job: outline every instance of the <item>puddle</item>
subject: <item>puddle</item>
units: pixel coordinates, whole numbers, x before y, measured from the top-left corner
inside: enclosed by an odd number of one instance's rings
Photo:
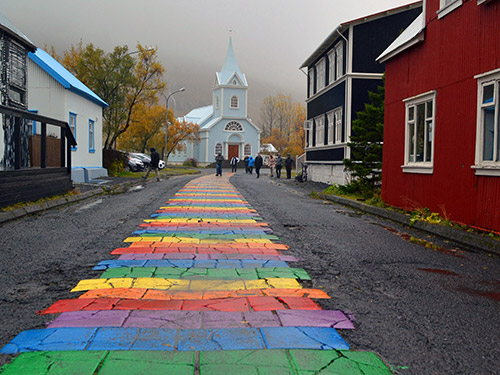
[[[425,272],[434,273],[442,275],[451,276],[459,276],[459,274],[455,273],[456,272],[441,269],[427,268],[417,268],[417,270]]]
[[[298,225],[288,224],[284,224],[283,227],[289,230],[301,230],[302,228],[302,226]]]
[[[89,209],[97,205],[102,203],[102,199],[98,199],[94,201],[84,205],[80,207],[75,211],[78,212],[79,212],[83,210]]]

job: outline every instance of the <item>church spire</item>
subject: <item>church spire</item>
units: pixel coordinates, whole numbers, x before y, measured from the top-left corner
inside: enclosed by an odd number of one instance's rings
[[[232,37],[230,36],[229,40],[229,44],[225,60],[223,65],[219,76],[221,84],[228,84],[229,80],[232,78],[235,73],[237,74],[239,79],[243,81],[246,85],[245,78],[240,69],[235,56],[232,44]]]

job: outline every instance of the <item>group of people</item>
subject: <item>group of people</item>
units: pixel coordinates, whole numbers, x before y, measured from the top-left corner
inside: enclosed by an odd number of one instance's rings
[[[290,154],[289,153],[284,161],[279,153],[275,159],[272,155],[269,156],[267,164],[270,170],[270,177],[274,177],[274,170],[276,173],[276,178],[281,178],[281,171],[284,163],[287,175],[286,179],[291,179],[291,172],[292,168],[295,163]],[[260,176],[260,171],[263,165],[263,158],[259,152],[254,159],[251,155],[244,158],[245,170],[246,174],[253,174],[254,167],[258,179]],[[222,176],[222,165],[224,158],[221,153],[218,153],[215,159],[216,163],[216,176]],[[233,173],[237,172],[237,167],[239,160],[238,156],[233,156],[230,161],[231,169]]]

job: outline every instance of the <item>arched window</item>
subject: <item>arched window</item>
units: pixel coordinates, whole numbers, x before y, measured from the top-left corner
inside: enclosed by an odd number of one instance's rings
[[[227,123],[224,129],[226,131],[243,132],[243,127],[239,122],[235,121],[231,121]]]
[[[238,96],[235,95],[231,97],[230,104],[230,108],[237,108],[239,107],[239,103]]]
[[[245,144],[244,149],[244,155],[246,156],[250,156],[252,153],[252,149],[251,144],[247,144],[249,143]]]
[[[222,154],[223,147],[221,143],[216,143],[215,146],[215,155]]]

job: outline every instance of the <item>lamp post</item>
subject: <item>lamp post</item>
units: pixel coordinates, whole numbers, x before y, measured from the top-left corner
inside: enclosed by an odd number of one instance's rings
[[[185,87],[181,87],[181,88],[169,94],[168,96],[163,93],[161,93],[165,98],[166,115],[165,134],[165,143],[164,154],[165,166],[167,163],[167,154],[168,134],[168,122],[169,124],[168,117],[168,102],[171,96],[172,96],[177,93],[185,91]]]

